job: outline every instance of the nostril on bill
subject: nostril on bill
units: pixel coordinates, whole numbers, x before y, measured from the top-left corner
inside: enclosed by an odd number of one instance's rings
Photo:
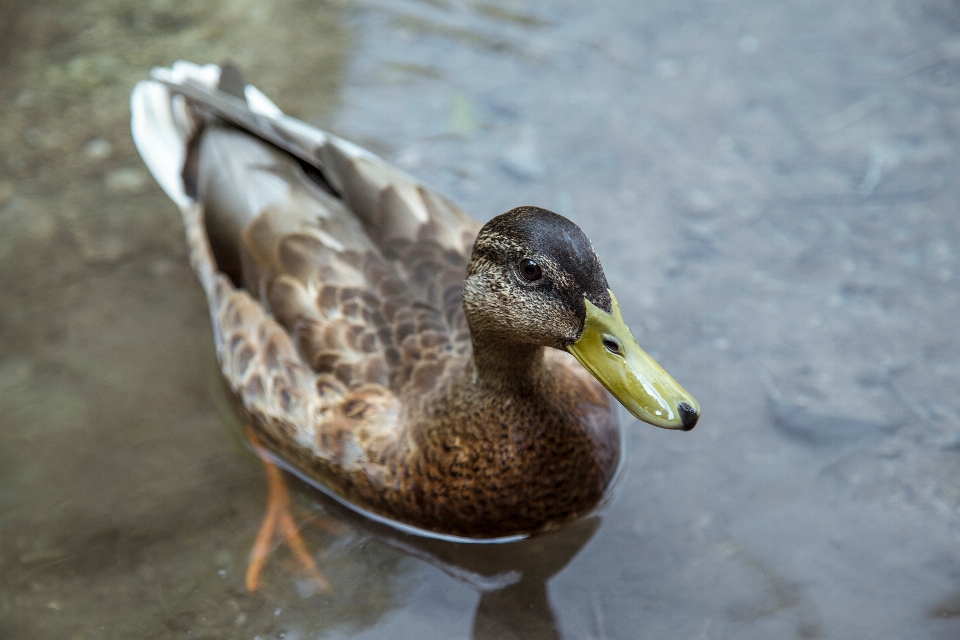
[[[699,419],[699,415],[691,405],[685,402],[681,402],[677,407],[680,418],[683,431],[690,431],[695,427]]]
[[[621,352],[619,343],[615,340],[609,337],[604,337],[603,342],[604,347],[611,353],[615,355],[620,355]]]

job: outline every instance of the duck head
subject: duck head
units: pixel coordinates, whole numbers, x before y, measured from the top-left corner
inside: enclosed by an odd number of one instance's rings
[[[638,419],[662,428],[689,431],[695,427],[701,413],[697,401],[643,351],[624,322],[616,299],[610,289],[591,242],[577,225],[556,213],[534,207],[519,207],[494,218],[481,229],[475,242],[464,288],[464,306],[476,349],[496,344],[500,350],[523,345],[550,347],[569,352],[592,374]]]

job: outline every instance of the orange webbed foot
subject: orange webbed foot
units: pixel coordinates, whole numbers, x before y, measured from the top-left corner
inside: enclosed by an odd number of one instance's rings
[[[276,534],[287,544],[310,581],[314,583],[318,591],[329,593],[332,589],[329,583],[308,551],[291,513],[291,499],[280,470],[272,462],[269,454],[256,437],[251,429],[247,426],[246,434],[256,452],[264,463],[268,482],[268,502],[267,511],[251,552],[245,581],[247,589],[252,592],[259,590],[262,569],[272,549],[272,544]]]

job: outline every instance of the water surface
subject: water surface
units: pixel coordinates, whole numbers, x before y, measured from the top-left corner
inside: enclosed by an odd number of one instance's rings
[[[300,2],[49,1],[0,4],[0,638],[586,638],[956,638],[960,633],[960,300],[960,181],[960,8],[949,0],[607,2],[440,0]],[[659,431],[623,415],[630,465],[602,513],[554,535],[499,549],[423,543],[362,524],[302,487],[296,494],[302,517],[326,513],[339,527],[305,526],[305,535],[335,591],[317,594],[282,548],[268,567],[262,591],[251,595],[242,586],[246,557],[264,511],[263,471],[240,443],[239,426],[218,376],[203,296],[188,265],[179,214],[148,177],[129,141],[127,95],[149,68],[176,60],[235,61],[286,111],[370,148],[441,191],[483,221],[521,203],[543,205],[574,219],[593,241],[628,322],[641,342],[702,404],[704,418],[691,434]]]

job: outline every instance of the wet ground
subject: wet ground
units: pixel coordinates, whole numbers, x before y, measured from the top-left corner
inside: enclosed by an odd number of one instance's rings
[[[0,2],[0,637],[5,638],[649,638],[960,638],[960,262],[960,3],[950,0],[608,2],[441,0],[264,3],[107,0],[98,3]],[[628,322],[644,346],[702,403],[702,424],[689,434],[658,431],[625,416],[630,466],[600,517],[514,547],[476,548],[426,544],[369,527],[300,490],[301,515],[323,512],[341,522],[338,535],[307,524],[306,535],[335,591],[317,594],[281,549],[256,595],[245,592],[242,571],[265,504],[262,469],[240,444],[237,421],[219,380],[202,293],[187,263],[179,214],[148,177],[129,140],[127,95],[149,68],[179,58],[201,62],[234,59],[285,111],[370,147],[485,219],[519,204],[546,205],[576,220],[593,240]]]

